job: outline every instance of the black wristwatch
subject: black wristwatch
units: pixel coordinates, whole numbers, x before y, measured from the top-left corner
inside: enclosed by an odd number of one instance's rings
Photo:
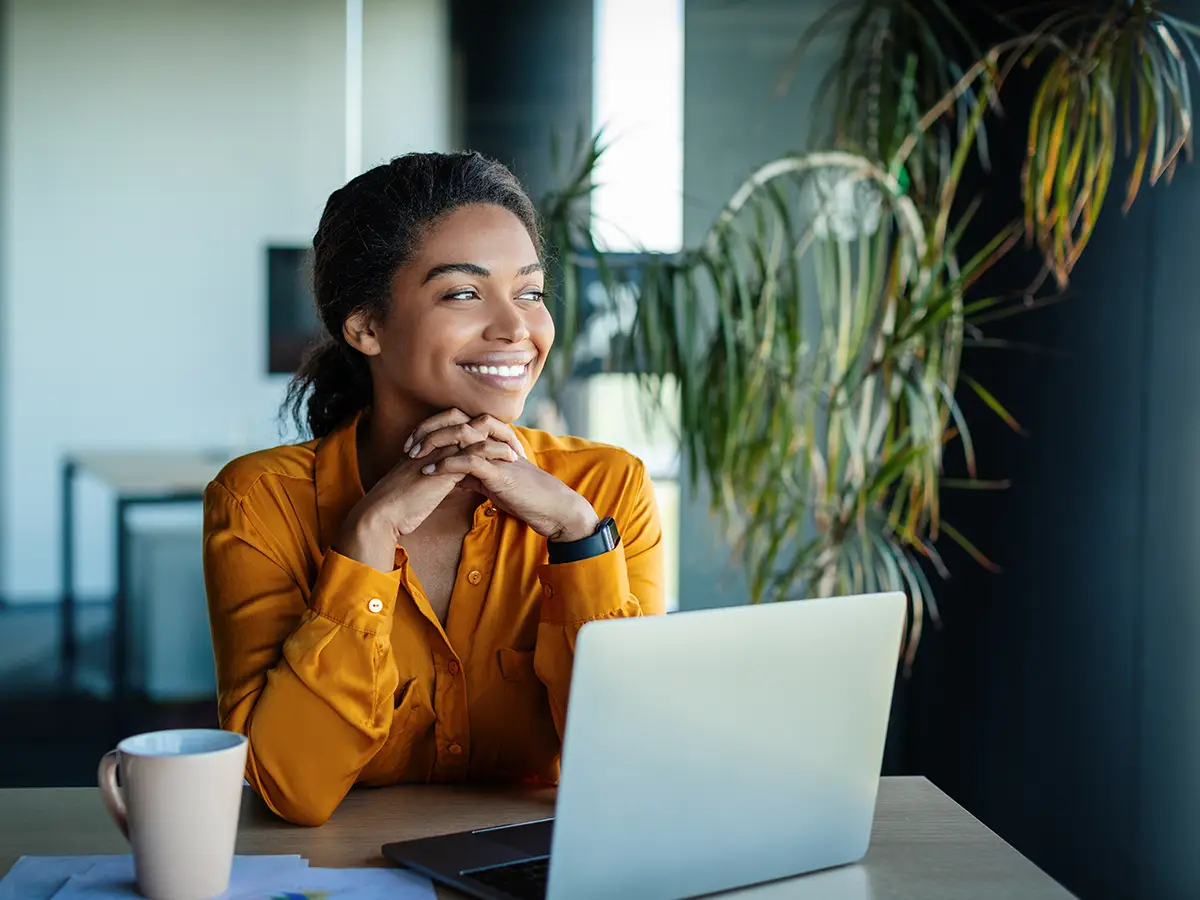
[[[553,564],[570,563],[602,555],[616,548],[620,538],[615,522],[612,517],[607,517],[599,523],[596,531],[591,535],[579,540],[568,542],[548,541],[549,562]]]

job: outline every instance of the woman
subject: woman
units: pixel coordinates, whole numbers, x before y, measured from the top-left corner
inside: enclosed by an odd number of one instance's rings
[[[314,240],[314,283],[318,310],[329,336],[307,359],[288,391],[294,414],[305,420],[315,440],[251,454],[229,464],[206,491],[204,557],[222,726],[249,736],[248,780],[277,814],[299,824],[322,824],[354,784],[523,778],[556,781],[576,634],[588,620],[662,612],[661,530],[648,476],[641,462],[619,449],[513,426],[550,352],[555,328],[543,300],[544,275],[534,207],[508,169],[477,154],[410,154],[360,175],[330,197]]]

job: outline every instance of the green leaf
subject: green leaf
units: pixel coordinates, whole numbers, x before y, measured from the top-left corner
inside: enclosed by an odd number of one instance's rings
[[[961,378],[984,402],[994,412],[1014,431],[1023,435],[1027,435],[1026,431],[992,394],[970,375],[962,374]]]
[[[948,523],[943,521],[942,530],[949,538],[971,556],[981,566],[994,573],[999,573],[1002,569],[989,559],[964,536]]]

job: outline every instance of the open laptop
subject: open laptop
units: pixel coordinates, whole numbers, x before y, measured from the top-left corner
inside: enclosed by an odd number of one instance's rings
[[[783,878],[856,861],[868,848],[890,704],[908,601],[901,592],[769,604],[588,623],[577,641],[554,819],[384,845],[385,857],[482,900],[542,900],[677,900]]]

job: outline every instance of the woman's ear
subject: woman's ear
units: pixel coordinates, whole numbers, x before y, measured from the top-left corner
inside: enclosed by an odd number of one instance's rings
[[[367,356],[374,356],[381,354],[381,348],[378,340],[376,323],[370,313],[365,310],[358,310],[347,317],[343,324],[343,334],[348,344]]]

